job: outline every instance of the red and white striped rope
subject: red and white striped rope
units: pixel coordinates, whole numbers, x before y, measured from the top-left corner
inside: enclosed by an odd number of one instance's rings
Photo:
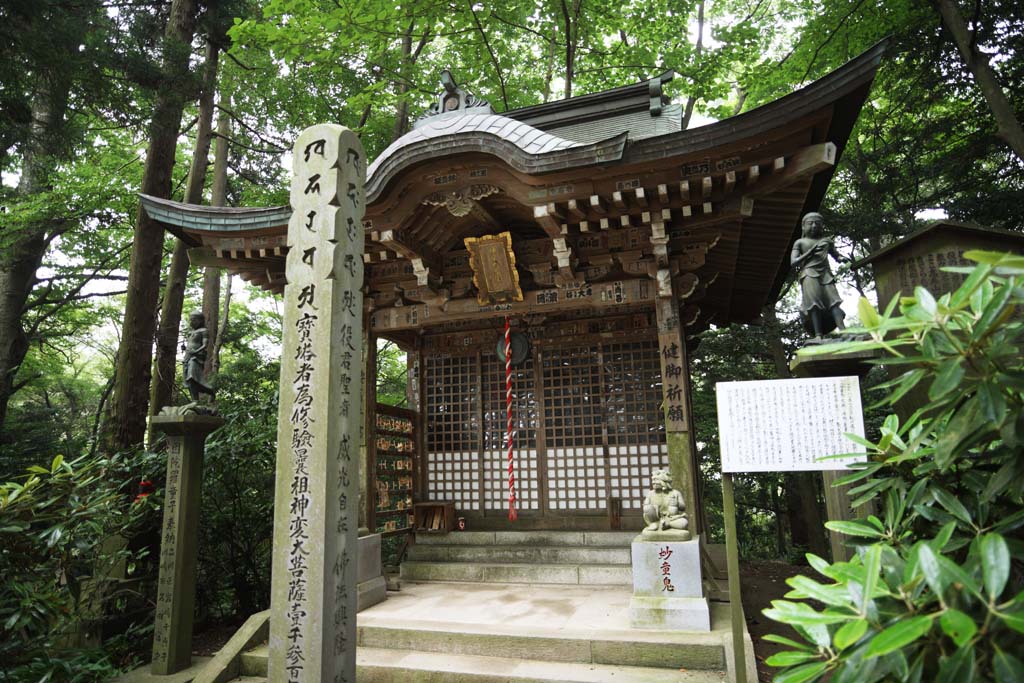
[[[515,482],[513,459],[513,418],[512,395],[512,357],[510,323],[510,317],[506,316],[505,321],[505,357],[506,377],[507,439],[507,454],[509,501],[509,510],[508,517],[510,521],[517,521]]]

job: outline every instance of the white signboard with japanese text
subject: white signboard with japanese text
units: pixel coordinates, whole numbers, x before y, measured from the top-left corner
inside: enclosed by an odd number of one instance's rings
[[[865,436],[858,377],[842,377],[726,382],[716,384],[722,467],[722,472],[769,472],[843,470],[851,463],[866,459],[858,456],[836,459],[821,459],[831,455],[866,452],[864,447],[845,437],[845,432]]]

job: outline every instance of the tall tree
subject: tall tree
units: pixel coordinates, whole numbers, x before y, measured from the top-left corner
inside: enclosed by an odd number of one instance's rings
[[[16,3],[0,9],[0,75],[3,79],[0,91],[0,140],[0,166],[6,169],[13,149],[17,154],[20,177],[13,201],[34,201],[37,205],[25,221],[12,220],[10,212],[0,230],[0,435],[2,439],[9,401],[23,382],[15,378],[30,346],[24,318],[42,259],[50,243],[75,224],[57,203],[50,204],[48,194],[53,188],[53,177],[60,163],[67,160],[81,141],[82,132],[69,117],[69,100],[73,95],[82,99],[81,105],[90,106],[103,96],[104,87],[95,81],[97,71],[110,54],[96,47],[96,36],[107,28],[100,3],[86,1],[69,6],[49,0],[36,3]]]
[[[107,446],[114,450],[128,449],[142,443],[145,433],[159,287],[160,266],[164,239],[163,228],[145,213],[140,204],[134,234],[126,302],[114,384],[105,438]],[[165,198],[171,194],[171,178],[182,114],[186,102],[194,98],[195,87],[189,63],[197,10],[196,0],[172,0],[162,48],[162,86],[158,92],[150,125],[150,137],[141,189],[142,193]]]
[[[156,344],[156,354],[150,392],[150,414],[155,415],[172,400],[176,374],[176,357],[185,293],[186,281],[190,265],[185,242],[176,238],[162,300]],[[199,100],[196,141],[186,187],[184,201],[190,204],[200,204],[207,174],[208,159],[213,132],[212,127],[220,47],[212,40],[207,40],[202,81],[202,89]]]

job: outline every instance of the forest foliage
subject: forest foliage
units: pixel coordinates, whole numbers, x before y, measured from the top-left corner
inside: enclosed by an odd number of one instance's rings
[[[806,644],[773,635],[768,638],[794,649],[772,655],[768,663],[787,668],[776,681],[815,681],[829,674],[835,683],[887,681],[992,681],[1010,683],[1024,678],[1020,647],[1024,639],[1024,544],[1024,461],[1019,457],[1024,444],[1024,327],[1019,314],[1024,301],[1024,257],[969,251],[965,256],[980,262],[956,291],[936,296],[919,286],[912,296],[895,299],[880,313],[864,298],[859,307],[867,341],[833,345],[831,349],[878,349],[898,376],[881,388],[888,389],[881,403],[891,408],[918,385],[927,388],[928,401],[901,425],[895,413],[886,418],[877,441],[847,435],[867,449],[868,460],[842,479],[864,514],[858,520],[828,522],[828,528],[847,534],[859,552],[850,562],[832,562],[809,554],[810,565],[828,580],[825,584],[803,575],[787,580],[793,590],[764,613],[770,618],[794,627]],[[824,609],[792,599],[816,600]],[[872,502],[878,515],[867,513]]]
[[[691,0],[675,1],[521,0],[487,4],[426,0],[405,5],[373,0],[210,0],[192,5],[196,30],[190,46],[166,43],[164,26],[178,2],[19,0],[0,7],[0,480],[26,488],[26,467],[38,466],[37,481],[67,502],[95,466],[119,473],[91,525],[69,524],[59,543],[94,545],[133,524],[132,537],[143,539],[158,526],[162,456],[108,452],[101,439],[122,345],[136,340],[120,332],[130,255],[154,104],[163,90],[177,87],[184,102],[168,195],[182,200],[193,150],[206,44],[222,51],[215,85],[218,112],[228,118],[226,203],[235,206],[283,205],[287,200],[286,154],[297,132],[314,123],[337,122],[354,128],[374,156],[410,127],[436,94],[441,69],[500,111],[631,83],[671,69],[678,73],[666,91],[682,108],[687,126],[740,113],[788,94],[888,37],[886,57],[821,209],[844,257],[859,258],[920,227],[936,210],[956,219],[1018,231],[1024,226],[1024,166],[1000,133],[990,106],[943,23],[936,3],[913,0]],[[274,300],[235,282],[217,384],[229,426],[212,436],[205,473],[199,599],[202,618],[244,614],[265,605],[275,417],[279,318]],[[695,412],[712,530],[719,524],[713,382],[786,376],[786,363],[800,339],[786,284],[779,302],[771,302],[759,326],[708,331],[694,356]],[[808,498],[821,496],[811,479],[766,474],[737,480],[745,552],[750,556],[796,558],[825,542],[808,521]],[[974,40],[1016,112],[1024,111],[1024,8],[1013,0],[959,4]],[[44,587],[35,578],[41,596],[33,625],[16,619],[10,628],[41,634],[32,647],[47,649],[44,623],[59,606],[76,622],[86,618],[67,582]],[[377,357],[380,400],[402,404],[405,366],[393,346]],[[135,569],[141,595],[152,585],[151,544],[112,550]],[[162,67],[168,49],[188,53],[185,77],[169,81]],[[202,273],[190,270],[184,288],[185,310],[201,306]],[[873,291],[869,273],[839,267],[841,281],[865,294]],[[27,527],[37,549],[46,547],[52,525],[42,520]],[[149,274],[163,287],[174,239],[165,237],[162,267]],[[158,486],[152,500],[132,506],[142,478]],[[883,438],[879,415],[871,440]],[[203,195],[207,202],[213,180],[208,173]],[[109,613],[131,608],[127,599]]]

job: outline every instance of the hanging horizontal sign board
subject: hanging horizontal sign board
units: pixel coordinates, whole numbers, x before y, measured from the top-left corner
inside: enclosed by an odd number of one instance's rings
[[[720,382],[716,386],[722,465],[722,472],[770,472],[844,470],[848,464],[865,460],[866,456],[821,460],[828,456],[849,453],[865,453],[865,448],[845,437],[846,432],[863,437],[865,433],[858,377],[850,376],[817,378],[733,382]]]

